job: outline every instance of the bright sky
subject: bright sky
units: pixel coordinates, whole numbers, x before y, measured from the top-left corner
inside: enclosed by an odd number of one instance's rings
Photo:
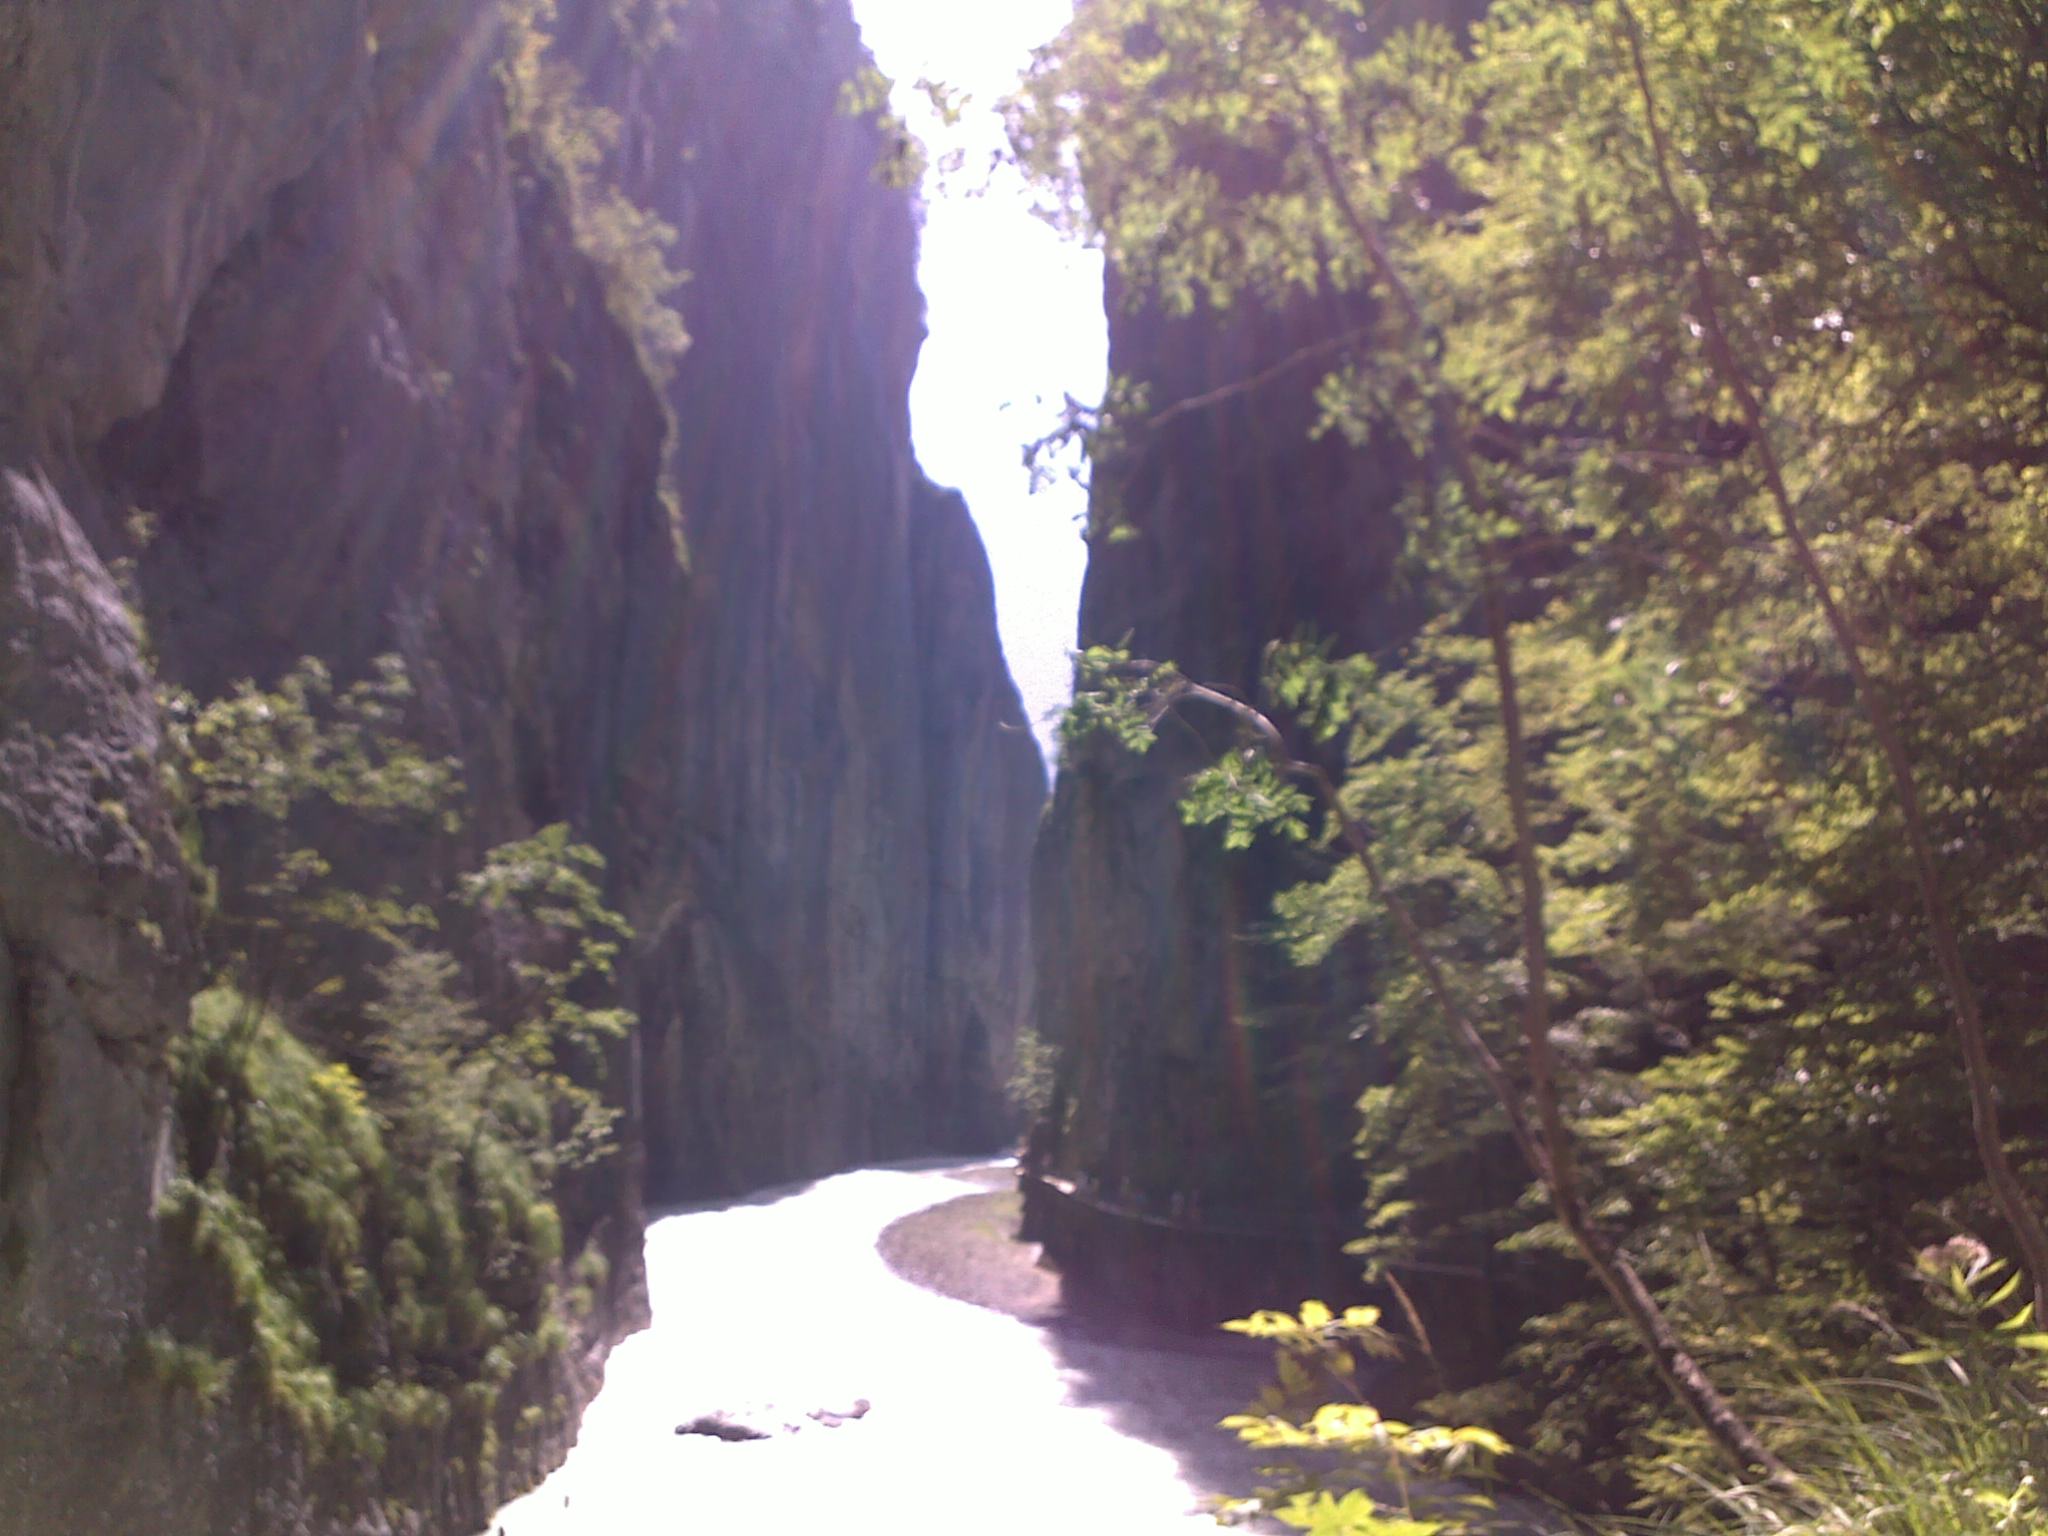
[[[1031,49],[1051,39],[1072,14],[1072,0],[852,0],[866,40],[881,69],[897,81],[896,107],[930,146],[935,164],[947,149],[964,149],[968,174],[926,187],[928,209],[920,271],[930,330],[910,402],[916,447],[928,475],[965,493],[992,559],[1003,644],[1040,741],[1050,749],[1048,717],[1066,704],[1085,551],[1079,534],[1086,498],[1070,480],[1032,496],[1021,448],[1056,425],[1065,394],[1093,403],[1104,392],[1107,346],[1100,257],[1063,239],[1033,216],[1023,180],[1007,169],[989,181],[981,172],[1003,140],[995,108],[1026,66]],[[965,120],[953,129],[939,125],[915,82],[931,78],[967,95]]]

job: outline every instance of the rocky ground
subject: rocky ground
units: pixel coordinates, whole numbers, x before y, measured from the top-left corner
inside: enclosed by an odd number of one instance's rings
[[[1059,1275],[1041,1262],[1038,1246],[1016,1239],[1022,1201],[1014,1186],[1014,1172],[1003,1164],[965,1171],[963,1181],[988,1184],[987,1193],[963,1195],[896,1221],[881,1234],[877,1249],[892,1272],[924,1288],[1037,1325],[1051,1325],[1064,1321]]]
[[[976,1170],[974,1176],[997,1186],[988,1193],[964,1196],[904,1218],[884,1231],[877,1248],[895,1273],[931,1291],[1011,1316],[1038,1329],[1076,1380],[1097,1384],[1119,1429],[1172,1452],[1193,1485],[1209,1496],[1242,1495],[1257,1486],[1258,1460],[1216,1427],[1222,1416],[1243,1411],[1269,1375],[1270,1350],[1230,1335],[1192,1336],[1150,1327],[1141,1320],[1074,1316],[1062,1306],[1059,1275],[1041,1262],[1038,1247],[1016,1239],[1021,1203],[1009,1166]]]

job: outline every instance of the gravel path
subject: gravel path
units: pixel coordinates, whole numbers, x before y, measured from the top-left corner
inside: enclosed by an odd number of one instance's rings
[[[657,1221],[646,1238],[655,1326],[619,1347],[569,1463],[538,1491],[503,1511],[493,1528],[511,1536],[724,1536],[800,1532],[933,1536],[1139,1536],[1217,1529],[1202,1509],[1205,1494],[1250,1487],[1251,1463],[1214,1422],[1248,1402],[1266,1368],[1263,1349],[1175,1348],[1088,1336],[1060,1319],[1055,1289],[1002,1230],[1001,1165],[869,1170]],[[766,1439],[737,1443],[675,1432],[676,1426],[715,1413],[775,1431]],[[976,1306],[905,1279],[877,1251],[885,1233],[894,1262],[932,1284],[1009,1309]],[[827,1428],[808,1415],[853,1413],[862,1399],[871,1406],[855,1420]],[[915,1223],[903,1219],[962,1201]]]

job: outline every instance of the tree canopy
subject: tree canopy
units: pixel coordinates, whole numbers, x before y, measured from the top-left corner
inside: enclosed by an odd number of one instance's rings
[[[1364,659],[1279,634],[1247,749],[1197,784],[1187,814],[1249,827],[1305,811],[1273,785],[1301,765],[1334,764],[1318,822],[1332,872],[1279,902],[1285,939],[1307,961],[1362,927],[1385,963],[1364,1027],[1400,1067],[1360,1105],[1359,1151],[1373,1179],[1358,1250],[1390,1273],[1475,1229],[1511,1250],[1612,1251],[1743,1424],[1784,1421],[1791,1373],[1752,1368],[1758,1353],[1858,1370],[1897,1353],[1887,1320],[1930,1315],[1916,1254],[1980,1237],[2048,1295],[2048,1073],[2043,1073],[2048,724],[2048,8],[2028,0],[1501,0],[1489,8],[1338,0],[1088,0],[1013,105],[1013,138],[1059,217],[1103,246],[1134,297],[1186,315],[1351,295],[1361,323],[1323,353],[1318,427],[1402,465],[1407,572],[1434,616],[1400,646]],[[1640,1489],[1703,1435],[1730,1449],[1728,1429],[1642,1385],[1660,1351],[1614,1286],[1529,1322],[1522,1351],[1445,1413],[1506,1426],[1539,1454],[1590,1461]],[[1106,723],[1133,740],[1188,688],[1127,658],[1099,656],[1083,729]],[[1528,1141],[1532,1197],[1494,1211],[1427,1173],[1487,1145]],[[1507,1079],[1502,1090],[1449,1021],[1459,1013]],[[1799,1465],[1797,1435],[1773,1430],[1769,1455]]]

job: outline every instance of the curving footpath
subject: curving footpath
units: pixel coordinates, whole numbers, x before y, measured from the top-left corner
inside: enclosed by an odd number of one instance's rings
[[[987,1189],[996,1164],[866,1170],[656,1221],[646,1236],[654,1327],[617,1348],[567,1464],[537,1491],[504,1510],[492,1528],[509,1536],[739,1536],[743,1533],[884,1533],[888,1536],[1048,1536],[1066,1532],[1136,1536],[1218,1529],[1202,1508],[1206,1493],[1249,1486],[1238,1450],[1210,1425],[1248,1400],[1260,1375],[1259,1361],[1093,1343],[928,1291],[892,1273],[876,1250],[881,1232],[908,1214]],[[736,1442],[676,1429],[706,1418],[768,1435]]]

